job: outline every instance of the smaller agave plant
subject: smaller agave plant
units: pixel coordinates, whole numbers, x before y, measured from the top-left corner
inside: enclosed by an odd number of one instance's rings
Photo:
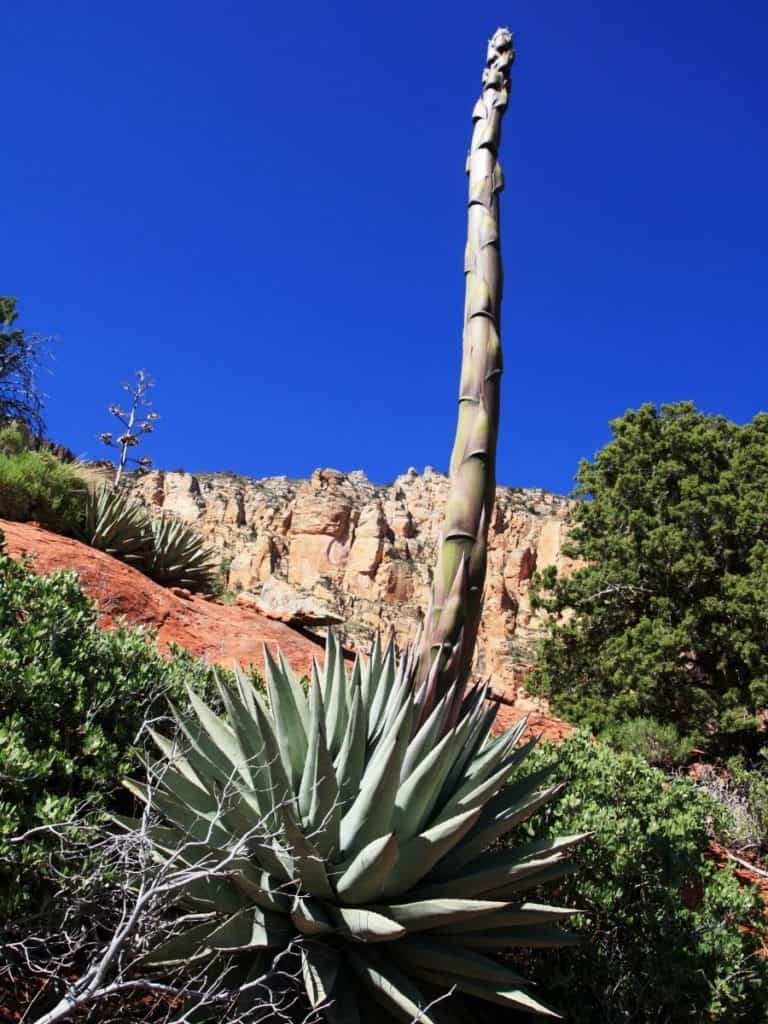
[[[308,697],[282,657],[266,653],[267,701],[242,674],[231,687],[219,684],[225,715],[219,716],[190,691],[192,717],[173,709],[183,746],[152,730],[164,759],[153,786],[127,781],[128,788],[163,818],[148,829],[156,860],[203,868],[179,894],[186,915],[178,933],[145,958],[156,967],[187,964],[237,987],[265,979],[287,950],[299,955],[306,998],[325,1021],[354,1024],[375,1010],[380,1019],[445,1024],[465,1020],[467,996],[538,1015],[559,1016],[532,993],[514,966],[495,955],[524,948],[567,945],[575,940],[557,924],[574,911],[527,900],[524,893],[571,872],[570,851],[585,837],[576,835],[514,847],[493,845],[558,793],[543,770],[516,781],[514,777],[536,740],[520,743],[525,721],[498,736],[491,732],[498,706],[488,699],[487,686],[477,685],[466,695],[459,681],[440,698],[436,686],[439,664],[425,682],[417,683],[417,656],[409,649],[399,659],[392,642],[383,651],[377,641],[368,660],[357,660],[349,676],[338,639],[329,637],[323,671],[315,667]],[[130,830],[139,826],[134,819],[119,819]]]
[[[87,491],[79,533],[83,541],[89,545],[139,568],[145,564],[152,541],[149,517],[144,509],[124,495],[107,487]]]
[[[151,519],[151,544],[144,566],[144,571],[158,583],[168,586],[178,586],[193,591],[207,591],[214,585],[218,571],[214,552],[207,546],[203,538],[185,523],[167,516],[163,515]]]

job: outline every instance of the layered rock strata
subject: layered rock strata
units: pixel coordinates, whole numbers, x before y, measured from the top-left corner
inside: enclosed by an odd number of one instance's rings
[[[154,512],[162,510],[194,525],[217,551],[225,568],[226,586],[244,603],[275,619],[317,631],[333,623],[348,646],[366,649],[376,629],[393,630],[399,643],[412,638],[425,611],[448,488],[447,478],[428,467],[422,475],[411,469],[386,487],[373,484],[360,471],[347,474],[331,469],[318,469],[305,481],[280,477],[252,479],[230,475],[155,471],[131,480],[132,491]],[[542,490],[499,487],[489,537],[489,561],[483,618],[477,648],[476,671],[493,677],[495,688],[511,700],[528,665],[542,624],[530,605],[530,580],[534,571],[554,563],[562,573],[572,570],[572,563],[561,553],[568,523],[568,500]]]

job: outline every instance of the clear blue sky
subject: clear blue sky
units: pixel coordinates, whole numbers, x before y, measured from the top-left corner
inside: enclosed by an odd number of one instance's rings
[[[518,55],[501,156],[507,184],[502,212],[506,286],[503,327],[505,362],[499,478],[502,483],[568,490],[579,458],[592,455],[608,438],[607,421],[642,402],[692,399],[702,408],[744,422],[768,406],[768,130],[768,5],[763,2],[646,2],[396,3],[106,2],[5,0],[1,12],[3,113],[1,294],[17,294],[26,329],[58,336],[52,373],[44,378],[49,434],[86,457],[103,454],[94,435],[112,426],[105,407],[120,397],[119,382],[140,366],[153,372],[160,424],[146,449],[160,467],[303,476],[319,465],[362,470],[381,483],[412,466],[446,468],[453,434],[463,298],[464,159],[487,38],[499,23],[515,31]]]

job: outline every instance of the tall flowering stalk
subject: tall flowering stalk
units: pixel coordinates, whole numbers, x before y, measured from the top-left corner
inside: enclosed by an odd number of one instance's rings
[[[499,399],[502,364],[500,337],[500,314],[502,291],[499,221],[499,195],[504,183],[497,156],[501,135],[501,121],[508,102],[511,66],[514,60],[513,37],[507,29],[498,29],[490,40],[482,80],[482,93],[473,110],[473,133],[466,166],[468,177],[468,230],[465,257],[465,301],[462,360],[457,428],[450,466],[450,488],[429,606],[420,645],[419,677],[429,681],[435,700],[454,683],[461,692],[469,677],[482,606],[487,557],[487,536],[495,492],[495,462],[499,417]]]

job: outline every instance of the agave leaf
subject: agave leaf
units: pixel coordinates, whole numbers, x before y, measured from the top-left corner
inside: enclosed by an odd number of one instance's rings
[[[285,945],[292,937],[292,930],[286,926],[286,918],[265,912],[256,907],[245,907],[230,917],[208,935],[207,944],[213,949],[232,952],[236,951]]]
[[[419,722],[420,709],[416,703],[414,694],[415,676],[415,666],[410,650],[406,651],[398,661],[397,650],[394,643],[394,633],[389,641],[393,652],[392,657],[396,667],[395,677],[389,697],[380,722],[379,730],[380,734],[385,734],[392,726],[403,705],[410,700],[415,704],[413,721],[415,726]],[[412,734],[416,730],[412,727]]]
[[[436,863],[461,840],[477,819],[480,810],[472,809],[431,827],[419,835],[412,838],[401,846],[400,859],[393,869],[384,887],[382,898],[388,899],[410,891],[415,884],[425,877]],[[468,895],[461,891],[447,895],[461,898]],[[412,893],[414,899],[420,900],[424,897],[421,891]]]
[[[512,754],[528,724],[527,715],[499,736],[495,737],[475,754],[468,762],[465,770],[467,778],[480,777],[487,777],[501,761]],[[537,741],[533,737],[529,742],[531,750]]]
[[[369,706],[368,727],[368,737],[372,740],[376,735],[383,720],[389,697],[395,680],[396,668],[394,645],[390,639],[376,680],[375,691]]]
[[[178,726],[189,744],[185,754],[196,774],[208,785],[208,780],[212,779],[225,786],[229,785],[231,781],[238,773],[233,763],[222,749],[214,743],[199,723],[186,717],[169,700],[169,705]]]
[[[233,663],[233,673],[235,677],[237,691],[241,702],[248,711],[251,718],[256,720],[256,710],[255,705],[256,691],[252,681],[242,670],[237,662]]]
[[[448,733],[426,755],[418,766],[399,786],[396,797],[393,824],[394,829],[401,841],[405,841],[421,831],[425,827],[446,774],[450,768],[454,737],[452,733]]]
[[[263,1004],[265,993],[265,985],[258,982],[266,976],[272,961],[273,955],[268,949],[249,954],[245,964],[236,963],[238,967],[245,968],[245,973],[239,984],[235,982],[231,987],[241,988],[235,1006],[236,1016],[245,1014],[245,1012]],[[225,977],[223,987],[229,987],[228,981]],[[190,1019],[190,1024],[194,1024],[194,1020]]]
[[[303,724],[305,735],[309,736],[310,718],[308,705],[306,695],[300,683],[281,650],[278,649],[278,661],[283,675],[290,685],[294,695],[295,704]]]
[[[391,954],[399,963],[450,975],[459,975],[478,982],[486,982],[499,987],[509,987],[518,986],[526,983],[525,979],[501,964],[495,962],[480,954],[451,945],[424,935],[406,937],[392,949]]]
[[[223,827],[217,814],[207,814],[191,809],[185,804],[159,789],[155,789],[150,792],[146,786],[126,778],[122,784],[138,799],[154,807],[180,829],[195,840],[205,843],[212,843],[225,847],[233,842],[233,835]]]
[[[363,706],[359,683],[355,688],[345,736],[334,766],[338,782],[340,806],[343,814],[348,810],[359,788],[365,765],[366,741],[366,715]]]
[[[378,630],[374,637],[370,655],[367,661],[361,665],[361,686],[363,705],[366,710],[370,709],[380,680],[381,660],[380,636]]]
[[[212,712],[191,688],[187,686],[187,697],[201,724],[213,743],[225,756],[237,770],[246,783],[250,784],[251,779],[246,767],[248,762],[248,753],[242,748],[232,727]]]
[[[297,809],[294,791],[288,776],[284,768],[279,744],[274,732],[271,718],[264,707],[261,699],[258,694],[254,692],[254,704],[258,729],[264,744],[264,753],[271,781],[270,794],[271,806],[276,809],[283,809],[287,806],[293,814]]]
[[[409,737],[414,706],[410,703],[403,709],[404,713],[396,733],[387,740],[383,751],[377,753],[363,777],[358,795],[343,818],[341,824],[341,845],[344,856],[352,857],[367,844],[390,830],[402,761]]]
[[[334,634],[329,634],[329,644],[333,644],[334,652],[332,671],[332,681],[329,681],[329,694],[326,706],[326,730],[329,748],[333,756],[337,755],[341,747],[346,729],[349,714],[348,701],[348,683],[344,660],[343,650],[339,638]]]
[[[145,561],[151,544],[151,534],[148,515],[141,506],[106,486],[94,492],[88,492],[85,497],[81,526],[77,531],[79,537],[87,544],[140,568]]]
[[[364,787],[371,778],[376,776],[380,773],[383,761],[388,757],[391,743],[406,727],[406,718],[408,719],[407,732],[409,734],[415,711],[415,707],[412,702],[407,702],[401,708],[396,718],[386,733],[380,733],[376,739],[368,742],[368,757],[360,784],[360,788]],[[410,736],[406,735],[406,744]]]
[[[330,1024],[361,1024],[361,1010],[359,1002],[359,995],[360,987],[356,982],[349,969],[341,966],[330,999],[323,1008],[323,1017]],[[370,1024],[371,1020],[370,1005],[365,1006],[366,1021]]]
[[[243,858],[233,858],[227,865],[231,883],[240,892],[263,910],[286,914],[290,912],[292,901],[288,893],[281,890],[279,881],[270,873],[261,869],[250,860]]]
[[[329,913],[339,932],[354,941],[365,943],[390,942],[403,937],[406,933],[402,926],[378,912],[365,908],[338,906],[329,906]]]
[[[421,1024],[439,1024],[439,1020],[428,1007],[428,1001],[419,990],[417,986],[392,963],[380,956],[373,955],[373,951],[367,951],[364,957],[350,951],[347,956],[351,967],[376,1000],[397,1019],[404,1018],[409,1021],[417,1021]]]
[[[408,933],[430,930],[438,930],[447,934],[460,933],[467,928],[486,928],[485,922],[496,918],[508,904],[499,901],[452,899],[422,900],[399,904],[380,905],[373,908],[405,927]]]
[[[332,629],[329,628],[326,635],[325,654],[322,673],[317,669],[317,673],[323,699],[323,706],[327,709],[330,700],[332,696],[332,691],[335,679],[335,674],[334,670],[335,666],[336,652],[335,638]]]
[[[301,713],[297,704],[297,699],[305,703],[305,698],[298,687],[298,695],[265,644],[263,650],[270,706],[286,773],[291,781],[294,791],[297,791],[301,782],[303,766],[307,755],[307,737]]]
[[[232,727],[245,757],[242,773],[253,795],[253,800],[264,818],[268,817],[272,809],[272,803],[270,797],[271,777],[265,757],[265,745],[261,739],[255,715],[255,704],[253,714],[241,696],[241,689],[236,693],[221,685],[219,689]]]
[[[331,900],[335,897],[327,875],[324,861],[315,845],[308,839],[294,822],[291,815],[283,809],[282,823],[288,847],[293,857],[295,870],[302,889],[308,894],[323,899]]]
[[[517,850],[486,853],[465,867],[460,874],[445,882],[426,885],[420,892],[421,898],[448,898],[458,896],[471,897],[485,895],[507,889],[511,885],[558,864],[567,854],[570,849],[585,837],[578,835],[550,842],[546,851],[542,850],[542,856],[537,857]]]
[[[158,764],[151,761],[151,766],[155,775],[156,785],[161,786],[170,796],[184,804],[192,810],[205,814],[215,815],[218,809],[218,801],[210,792],[191,782],[183,775],[168,764]]]
[[[357,854],[335,884],[339,899],[350,904],[358,904],[374,902],[381,892],[386,879],[399,858],[399,844],[394,833],[374,839]]]
[[[299,790],[298,805],[306,831],[311,834],[320,854],[327,859],[333,853],[338,853],[340,841],[339,836],[341,812],[337,779],[326,741],[321,692],[319,686],[312,690],[311,703],[312,720],[317,724],[312,734]]]
[[[499,899],[511,899],[523,889],[532,890],[554,881],[558,881],[576,871],[579,865],[574,862],[557,857],[545,859],[537,864],[536,870],[529,873],[522,872],[502,886],[485,894],[488,898]]]
[[[521,863],[538,859],[543,855],[568,852],[575,848],[593,835],[590,831],[552,838],[541,839],[516,847],[513,852]],[[489,857],[493,857],[494,853],[487,853],[477,858],[466,867],[471,871],[474,867],[486,862]]]
[[[448,698],[444,697],[432,711],[420,727],[409,745],[403,764],[402,777],[406,780],[421,762],[423,758],[433,747],[438,741],[442,735],[449,708]]]
[[[492,985],[473,981],[461,975],[456,975],[426,970],[419,968],[413,968],[414,972],[418,972],[418,976],[441,988],[443,992],[453,987],[460,991],[483,1000],[553,1019],[562,1019],[561,1015],[541,1001],[536,999],[520,988],[497,988]]]
[[[434,930],[441,935],[463,937],[476,930],[487,932],[497,928],[517,928],[530,925],[546,925],[566,918],[582,911],[569,908],[555,907],[527,902],[516,905],[493,902],[492,906],[507,908],[496,910],[486,915],[471,917],[467,920],[458,923],[446,922]]]
[[[498,838],[531,816],[557,796],[564,789],[562,784],[552,786],[542,790],[530,789],[526,781],[516,786],[503,790],[485,806],[476,825],[463,843],[441,862],[435,870],[434,879],[447,878],[457,873],[467,864],[475,859]]]
[[[298,792],[298,808],[302,818],[306,818],[309,814],[312,803],[313,791],[317,777],[320,752],[320,737],[322,737],[324,747],[327,753],[327,746],[325,742],[325,719],[321,686],[314,684],[311,689],[310,696],[310,722],[309,743],[306,762],[304,766],[301,781]]]
[[[169,966],[191,962],[193,960],[211,955],[211,949],[207,942],[209,936],[217,927],[216,922],[203,922],[167,940],[145,955],[139,962],[148,966]]]
[[[147,730],[155,744],[171,765],[178,769],[189,781],[201,788],[205,788],[201,780],[192,768],[177,742],[166,737],[150,726],[146,726]]]
[[[458,804],[469,794],[478,791],[482,783],[492,777],[498,777],[499,769],[506,766],[508,770],[505,780],[510,777],[514,769],[520,765],[534,748],[537,742],[535,737],[518,747],[506,733],[488,743],[487,749],[482,752],[484,766],[482,771],[472,773],[472,764],[466,759],[461,773],[449,776],[444,787],[445,798],[447,803],[454,801]],[[522,723],[518,723],[513,729],[513,734],[517,733]],[[490,799],[493,793],[491,792],[484,800]]]
[[[214,580],[217,572],[215,556],[213,552],[193,529],[181,521],[163,515],[150,520],[151,542],[144,561],[143,570],[159,583],[184,587],[191,590],[204,590],[209,588]]]
[[[306,826],[321,856],[330,859],[333,854],[338,854],[340,843],[340,829],[341,811],[337,781],[330,753],[326,745],[322,731],[318,730],[313,739],[311,756],[307,761],[307,767],[314,765],[314,782],[312,788],[310,805],[306,820]]]
[[[332,933],[336,929],[324,905],[320,901],[311,897],[295,897],[290,914],[291,918],[297,929],[304,935],[313,936]]]
[[[505,761],[494,773],[478,783],[475,779],[467,780],[441,808],[436,818],[438,822],[446,819],[461,811],[476,808],[482,808],[505,784],[512,770]]]
[[[244,843],[247,838],[264,836],[264,827],[261,813],[250,792],[236,782],[217,794],[216,799],[192,784],[182,775],[167,766],[154,791],[154,801],[169,818],[172,811],[162,802],[161,797],[167,798],[193,812],[212,829],[221,841],[222,835],[217,826],[223,826],[232,838]]]
[[[325,945],[317,943],[308,943],[301,948],[302,970],[304,986],[313,1009],[324,1008],[331,1000],[341,966],[341,958],[338,952]]]
[[[225,879],[217,877],[198,877],[185,884],[182,890],[182,902],[193,909],[204,913],[233,914],[239,911],[246,903],[242,894]],[[217,926],[219,922],[214,922],[213,927]]]

